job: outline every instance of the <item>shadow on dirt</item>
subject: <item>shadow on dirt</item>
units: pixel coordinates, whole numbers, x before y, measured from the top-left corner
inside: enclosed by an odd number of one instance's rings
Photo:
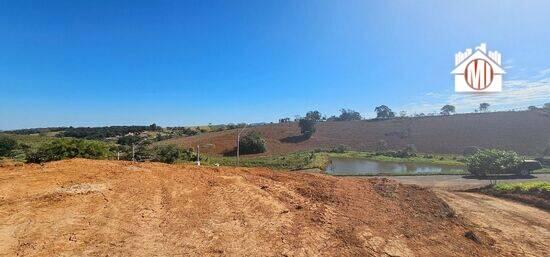
[[[280,139],[279,141],[283,143],[298,143],[303,142],[309,139],[311,137],[307,135],[298,135],[296,136],[291,136]]]

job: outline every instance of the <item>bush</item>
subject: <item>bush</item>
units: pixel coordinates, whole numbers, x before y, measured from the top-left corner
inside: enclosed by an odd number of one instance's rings
[[[390,151],[376,152],[375,154],[389,157],[400,158],[406,158],[415,157],[417,156],[416,151],[416,147],[412,144],[411,144],[406,147],[400,150],[396,151]]]
[[[262,153],[266,151],[266,143],[265,141],[258,132],[251,132],[241,139],[239,143],[240,153],[243,154],[251,154]]]
[[[8,136],[2,135],[0,135],[0,156],[8,156],[11,152],[13,150],[17,147],[17,141],[14,139]]]
[[[179,149],[172,145],[168,145],[164,146],[160,146],[156,147],[155,152],[155,156],[154,161],[159,161],[165,163],[173,163],[180,158],[181,153],[180,149]]]
[[[36,151],[30,152],[27,156],[27,162],[34,163],[39,163],[78,157],[83,158],[96,159],[105,158],[110,155],[109,146],[103,142],[74,139],[57,139],[39,147]]]
[[[481,176],[493,174],[502,174],[513,173],[514,169],[516,169],[522,164],[523,160],[518,154],[512,151],[506,151],[494,149],[489,149],[485,150],[481,150],[472,155],[466,159],[467,169],[471,174]]]

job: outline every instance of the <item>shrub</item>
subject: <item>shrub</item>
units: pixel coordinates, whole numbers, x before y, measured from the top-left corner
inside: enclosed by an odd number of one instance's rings
[[[103,142],[86,140],[72,139],[57,139],[39,147],[36,151],[30,152],[27,156],[27,162],[35,163],[39,163],[78,157],[83,158],[96,159],[105,158],[110,155],[109,146]]]
[[[262,153],[266,151],[266,143],[265,141],[258,132],[253,131],[249,133],[244,137],[240,140],[239,145],[241,155],[242,154],[251,154]]]
[[[165,163],[173,163],[177,160],[178,160],[181,154],[181,150],[172,145],[167,145],[165,146],[160,146],[156,147],[155,152],[155,156],[154,161],[159,161]]]
[[[467,169],[471,174],[475,175],[479,175],[502,174],[511,173],[515,169],[519,167],[524,160],[516,153],[512,151],[506,151],[494,149],[488,149],[486,150],[481,150],[472,155],[466,159]]]
[[[349,150],[349,147],[345,145],[341,144],[329,150],[329,152],[334,153],[344,153]]]
[[[411,144],[406,147],[400,150],[396,151],[390,151],[376,152],[376,155],[380,155],[389,157],[400,158],[404,158],[417,157],[415,145]]]
[[[17,141],[14,139],[8,136],[2,135],[0,135],[0,156],[8,156],[11,152],[13,150],[17,147]]]

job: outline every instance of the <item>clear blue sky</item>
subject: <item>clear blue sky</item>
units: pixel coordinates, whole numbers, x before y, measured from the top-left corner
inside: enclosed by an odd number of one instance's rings
[[[156,123],[163,126],[273,121],[315,109],[329,115],[337,114],[339,108],[350,108],[372,117],[374,106],[386,104],[396,111],[435,112],[445,103],[455,103],[458,112],[471,111],[480,100],[489,100],[495,109],[519,108],[550,101],[550,13],[550,1],[508,1],[504,0],[486,1],[281,1],[35,1],[0,1],[0,129],[52,126],[88,126]],[[501,51],[507,71],[504,92],[500,95],[484,96],[479,99],[469,95],[457,95],[453,93],[452,71],[455,52],[474,47],[484,41],[489,49]]]

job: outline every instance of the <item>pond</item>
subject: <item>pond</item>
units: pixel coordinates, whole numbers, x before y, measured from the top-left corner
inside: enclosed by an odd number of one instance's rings
[[[376,161],[363,159],[343,158],[331,158],[326,168],[326,173],[333,175],[365,175],[388,174],[394,175],[395,174],[438,174],[436,173],[455,174],[461,172],[465,172],[465,168],[457,166],[449,166],[433,164],[402,163],[382,161]]]

